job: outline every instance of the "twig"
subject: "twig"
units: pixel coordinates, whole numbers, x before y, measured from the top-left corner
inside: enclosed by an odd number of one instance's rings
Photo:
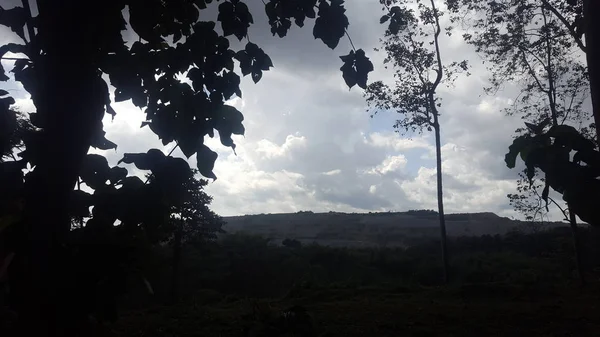
[[[356,49],[350,36],[347,30],[345,30],[345,33],[348,38],[352,48],[356,53]]]
[[[31,61],[30,59],[24,58],[5,57],[4,57],[0,58],[0,59],[5,60],[17,61],[22,60],[27,61]]]

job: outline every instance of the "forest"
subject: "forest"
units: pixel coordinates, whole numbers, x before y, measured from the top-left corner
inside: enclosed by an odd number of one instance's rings
[[[366,20],[355,8],[364,0],[125,0],[103,1],[53,0],[6,0],[0,6],[0,330],[1,336],[367,336],[598,336],[600,215],[600,22],[593,19],[600,2],[591,0],[372,0],[380,35],[357,39]],[[277,126],[276,119],[257,124],[252,110],[231,103],[233,99],[248,99],[249,84],[261,87],[271,75],[282,76],[276,65],[286,57],[281,51],[294,47],[298,56],[309,48],[295,41],[302,30],[335,56],[336,86],[363,97],[358,107],[374,120],[391,113],[394,117],[387,129],[403,140],[426,134],[431,141],[431,185],[435,196],[418,202],[435,204],[436,210],[413,210],[407,213],[436,221],[439,237],[400,247],[343,248],[308,244],[288,236],[277,246],[268,237],[226,232],[224,219],[212,209],[215,204],[243,205],[233,194],[222,200],[209,194],[207,189],[225,179],[236,190],[235,174],[227,174],[221,165],[233,168],[251,129],[263,134]],[[510,104],[501,109],[507,123],[516,118],[521,125],[501,144],[503,161],[485,163],[510,177],[513,190],[504,199],[529,225],[529,231],[510,231],[501,235],[451,236],[447,228],[449,202],[457,203],[450,187],[458,184],[447,163],[443,137],[454,102],[442,98],[474,74],[480,79],[480,88],[491,98],[510,86]],[[107,122],[121,117],[123,101],[144,115],[139,128],[151,133],[161,145],[146,146],[132,133],[114,137]],[[384,199],[385,182],[337,198],[350,206],[361,193]],[[406,157],[396,155],[372,170],[356,169],[381,178],[394,166],[406,166]],[[336,161],[335,152],[323,157],[319,147],[294,165]],[[312,193],[299,192],[297,183],[278,196],[294,202]],[[253,28],[278,39],[279,49],[262,45]],[[260,149],[272,163],[287,156],[282,151],[269,152],[269,143],[261,142]],[[464,58],[444,40],[451,38],[478,58]],[[330,63],[319,56],[310,63],[317,74],[326,72],[318,66]],[[294,132],[285,139],[302,144],[307,138]],[[134,152],[117,152],[137,141],[143,145]],[[249,198],[259,198],[261,182],[257,181]],[[320,172],[320,177],[341,175],[342,169]],[[552,216],[566,226],[543,226]],[[308,123],[332,124],[324,115]],[[463,134],[477,131],[465,119]],[[290,82],[300,81],[302,73],[289,75]],[[320,86],[333,81],[317,77]],[[368,160],[369,154],[351,160]],[[375,49],[367,41],[378,41]]]

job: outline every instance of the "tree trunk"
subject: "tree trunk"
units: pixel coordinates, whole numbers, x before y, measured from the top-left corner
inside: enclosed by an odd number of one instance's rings
[[[104,112],[102,89],[97,80],[100,79],[88,53],[84,52],[80,42],[86,39],[74,29],[81,20],[85,20],[81,6],[76,0],[52,1],[38,0],[39,20],[38,34],[43,34],[43,56],[32,55],[35,71],[33,98],[39,115],[45,123],[40,141],[34,144],[36,157],[35,170],[29,174],[26,184],[23,234],[15,268],[19,285],[16,296],[20,322],[19,327],[23,336],[65,336],[76,335],[80,324],[85,317],[75,304],[80,300],[72,291],[68,274],[72,273],[64,247],[71,226],[68,210],[69,199],[76,182],[81,164],[88,150],[94,128],[100,122]],[[27,152],[33,152],[33,148],[28,145]]]
[[[172,301],[174,302],[178,300],[179,292],[179,278],[181,259],[182,240],[183,232],[184,219],[182,218],[178,223],[175,233],[173,246],[172,275],[171,293]]]
[[[569,214],[570,226],[572,230],[574,248],[577,268],[578,273],[580,280],[580,284],[584,287],[586,283],[585,272],[582,259],[583,254],[582,249],[580,238],[577,225],[576,215],[569,206]]]
[[[449,266],[447,246],[447,240],[443,200],[442,166],[441,145],[440,125],[438,119],[437,112],[434,112],[434,127],[435,133],[436,155],[437,186],[438,213],[440,225],[440,233],[443,267],[443,275],[445,284],[449,282]]]
[[[583,5],[584,25],[586,49],[586,55],[590,84],[590,89],[593,112],[597,135],[596,138],[598,142],[600,139],[600,57],[600,21],[594,19],[594,14],[600,13],[600,1],[596,0],[584,0]]]

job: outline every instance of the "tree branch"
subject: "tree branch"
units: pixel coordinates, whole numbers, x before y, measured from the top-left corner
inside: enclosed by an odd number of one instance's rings
[[[410,56],[409,61],[417,73],[418,76],[422,84],[425,85],[429,82],[422,77],[424,70],[418,66],[414,58]],[[407,36],[414,50],[417,48],[416,45],[409,32]],[[400,41],[405,49],[408,50],[408,49],[404,43],[404,41]]]
[[[347,30],[345,30],[345,33],[348,38],[352,48],[356,53],[356,49],[350,36]]]
[[[18,60],[30,61],[32,60],[25,58],[21,58],[5,57],[1,57],[0,59],[3,60],[20,61]]]
[[[29,0],[22,0],[22,4],[24,9],[26,12],[27,18],[26,27],[28,32],[29,38],[29,44],[32,44],[35,35],[32,23],[31,22],[32,17],[29,2]]]
[[[432,87],[432,89],[434,92],[441,81],[443,74],[443,70],[441,58],[441,54],[439,46],[439,36],[441,32],[440,24],[439,23],[438,12],[435,6],[434,0],[431,0],[431,2],[436,29],[434,33],[434,41],[436,53],[437,63],[438,68],[437,75]]]
[[[540,90],[541,91],[545,93],[548,91],[542,86],[542,85],[540,81],[528,60],[527,59],[524,52],[522,50],[523,58],[523,59],[530,73],[530,74],[534,79]]]
[[[564,124],[569,115],[572,110],[574,100],[576,96],[579,91],[579,90],[576,86],[575,90],[572,91],[572,93],[569,104],[568,108],[565,110],[565,114],[562,120],[561,124]]]
[[[542,9],[541,9],[544,22],[545,29],[545,33],[547,61],[547,68],[549,89],[547,94],[548,96],[553,124],[554,126],[558,125],[558,120],[556,106],[556,91],[554,85],[554,81],[552,67],[552,52],[551,41],[549,35],[548,23],[546,13],[542,5]]]
[[[573,25],[569,23],[565,17],[554,7],[546,0],[542,0],[542,4],[556,16],[564,25],[568,30],[570,34],[574,39],[579,48],[585,53],[587,53],[587,48],[583,43],[580,37],[577,36],[577,34],[574,29]]]

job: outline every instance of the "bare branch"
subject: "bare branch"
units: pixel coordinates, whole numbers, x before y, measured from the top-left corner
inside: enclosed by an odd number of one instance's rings
[[[539,79],[531,65],[527,59],[524,52],[522,52],[523,56],[523,59],[528,69],[530,74],[534,79],[535,80],[538,87],[542,92],[546,93],[547,91],[542,85]]]
[[[570,34],[574,39],[579,48],[584,52],[587,53],[587,48],[583,43],[581,39],[575,31],[574,26],[568,22],[566,18],[554,7],[546,0],[542,0],[543,6],[544,6],[554,14],[564,25],[568,30]]]
[[[551,40],[549,36],[549,29],[547,29],[548,23],[546,14],[544,9],[542,5],[542,13],[545,27],[546,27],[545,33],[546,37],[545,39],[546,45],[547,66],[546,70],[548,74],[548,82],[549,86],[548,95],[549,102],[553,124],[555,127],[558,123],[557,119],[556,100],[556,92],[554,84],[554,76],[552,68],[552,53]]]
[[[443,74],[443,70],[441,58],[441,54],[439,46],[439,37],[441,30],[439,22],[438,14],[437,10],[435,6],[434,0],[431,0],[432,10],[433,10],[433,14],[435,21],[436,29],[434,33],[434,41],[436,53],[437,63],[438,68],[437,75],[432,87],[432,89],[434,92],[441,81]]]

